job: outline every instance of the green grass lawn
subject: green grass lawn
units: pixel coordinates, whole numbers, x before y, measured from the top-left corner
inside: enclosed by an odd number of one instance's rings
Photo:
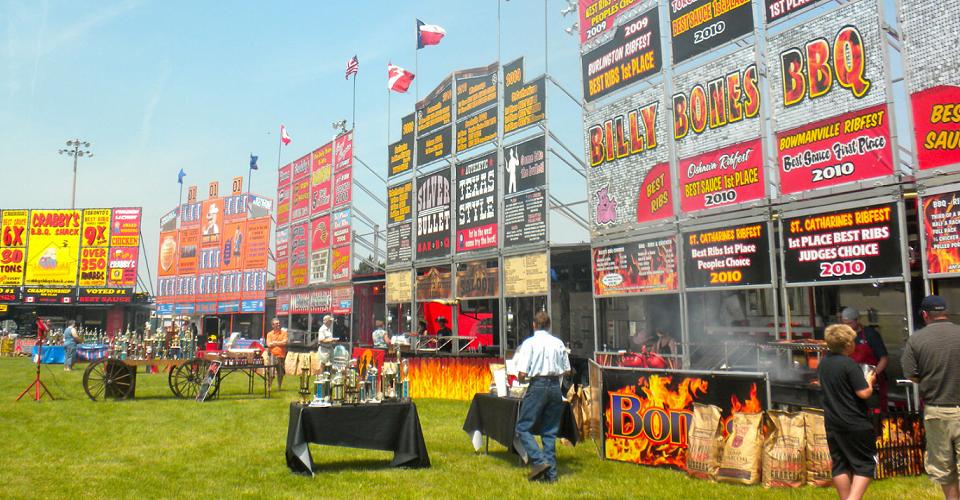
[[[600,460],[591,441],[559,449],[560,481],[555,484],[529,484],[515,457],[493,442],[490,455],[476,455],[461,427],[469,402],[418,399],[417,404],[433,468],[416,470],[388,468],[392,453],[312,445],[317,477],[304,477],[288,472],[284,457],[289,402],[296,398],[296,380],[288,377],[286,387],[269,399],[246,396],[244,379],[226,380],[221,399],[201,404],[171,397],[165,375],[138,375],[136,400],[93,402],[86,397],[81,385],[83,365],[68,374],[58,365],[44,366],[42,376],[57,401],[13,400],[31,382],[35,368],[26,358],[0,358],[0,497],[33,498],[299,497],[360,498],[494,498],[509,499],[550,497],[715,499],[780,498],[836,498],[832,489],[767,490],[763,488],[719,484],[689,479],[683,473]],[[876,481],[867,493],[869,498],[939,498],[939,490],[924,477]]]

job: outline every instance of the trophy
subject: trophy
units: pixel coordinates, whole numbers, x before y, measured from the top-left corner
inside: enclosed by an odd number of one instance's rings
[[[331,381],[330,372],[324,371],[317,375],[315,382],[315,401],[319,401],[321,406],[329,406],[331,397]]]
[[[334,373],[331,384],[331,403],[335,406],[343,405],[344,397],[344,379],[342,370]]]
[[[358,404],[360,400],[358,392],[359,388],[359,378],[356,360],[351,360],[349,366],[345,371],[344,383],[345,387],[344,392],[344,402],[347,404]]]
[[[410,399],[410,395],[409,391],[410,387],[409,376],[409,359],[404,359],[400,364],[400,369],[401,391],[400,399],[404,401],[408,401]]]
[[[365,402],[378,402],[379,398],[377,370],[376,366],[371,366],[367,369],[367,373],[364,382],[364,389],[366,397]]]
[[[384,399],[393,399],[397,398],[397,380],[398,368],[397,363],[391,362],[384,362],[382,367],[381,380],[381,387]]]
[[[299,404],[304,405],[308,403],[308,398],[310,394],[309,379],[309,367],[302,367],[300,373],[300,384],[298,393],[299,395]]]

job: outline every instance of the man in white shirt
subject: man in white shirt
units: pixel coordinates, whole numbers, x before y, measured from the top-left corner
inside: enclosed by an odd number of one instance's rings
[[[570,363],[566,348],[562,341],[549,333],[550,317],[545,311],[539,311],[534,318],[534,334],[523,342],[513,358],[521,381],[528,381],[529,385],[524,395],[516,428],[517,436],[531,462],[531,471],[527,478],[532,481],[540,480],[553,483],[557,480],[556,451],[555,445],[563,409],[563,399],[561,391],[561,378],[570,373]],[[531,431],[539,420],[543,450],[539,447]]]
[[[330,314],[323,317],[323,322],[318,331],[318,342],[319,340],[318,351],[319,361],[325,365],[330,362],[330,357],[332,356],[334,340],[332,327],[333,323],[333,318]]]

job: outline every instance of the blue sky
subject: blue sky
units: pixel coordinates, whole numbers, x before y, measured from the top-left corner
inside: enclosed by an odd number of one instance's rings
[[[443,26],[449,33],[440,45],[422,50],[417,78],[423,96],[453,70],[489,64],[497,58],[497,1],[320,2],[54,1],[7,0],[0,8],[0,161],[5,186],[0,208],[53,208],[70,206],[71,160],[56,153],[67,139],[78,137],[93,143],[94,158],[80,160],[77,194],[77,207],[144,206],[143,231],[151,268],[155,270],[158,218],[178,202],[176,175],[181,167],[188,173],[184,183],[199,185],[202,199],[207,182],[219,179],[222,192],[236,174],[246,176],[249,152],[260,155],[260,170],[253,175],[253,190],[275,198],[278,127],[282,121],[295,141],[283,151],[283,164],[330,140],[333,121],[351,117],[351,84],[343,78],[345,62],[356,53],[361,64],[357,90],[357,155],[385,176],[387,133],[386,65],[390,61],[414,71],[414,18]],[[502,1],[502,62],[525,56],[526,71],[531,77],[544,71],[544,3],[527,0]],[[550,0],[547,6],[550,73],[575,95],[581,95],[577,39],[563,32],[576,18],[560,16],[565,0]],[[550,127],[575,153],[583,152],[580,109],[553,87],[548,89]],[[551,162],[551,187],[564,202],[585,198],[584,182],[558,161]],[[408,95],[392,95],[390,141],[398,138],[400,116],[414,110],[413,88]],[[375,220],[386,220],[382,208],[355,189],[355,203]],[[385,187],[359,165],[355,180],[385,197]],[[555,241],[586,240],[583,231],[572,233],[554,217]]]

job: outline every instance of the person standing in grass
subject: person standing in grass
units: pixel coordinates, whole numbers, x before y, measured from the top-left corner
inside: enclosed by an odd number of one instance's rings
[[[287,331],[281,327],[280,321],[277,317],[272,320],[272,330],[266,334],[266,345],[271,358],[271,365],[278,365],[277,373],[278,375],[278,389],[282,387],[282,382],[284,373],[285,361],[287,350],[288,338]]]
[[[514,358],[520,380],[530,382],[524,395],[516,428],[516,434],[532,464],[528,479],[534,481],[556,482],[557,478],[556,447],[556,437],[558,433],[563,409],[563,399],[561,391],[561,380],[563,376],[569,374],[571,369],[567,351],[562,341],[549,333],[550,317],[545,311],[538,311],[533,320],[534,334],[522,343]],[[531,431],[538,420],[540,425],[543,448],[539,447]]]
[[[63,336],[64,356],[64,371],[72,371],[72,367],[76,356],[77,347],[81,340],[79,335],[75,327],[75,321],[71,320],[67,321]]]
[[[958,480],[958,461],[960,457],[960,327],[950,321],[947,304],[943,297],[933,295],[923,298],[920,307],[920,312],[926,326],[909,337],[901,358],[904,376],[919,384],[920,395],[924,402],[924,425],[926,432],[926,445],[925,468],[931,479],[940,485],[947,500],[957,500],[960,496],[960,484]]]
[[[867,400],[873,393],[872,386],[877,373],[870,371],[865,377],[864,370],[851,357],[856,349],[857,334],[849,325],[835,324],[827,327],[824,336],[829,352],[819,365],[818,374],[823,395],[824,417],[828,448],[832,462],[832,472],[834,485],[841,499],[856,500],[862,498],[871,480],[875,476],[877,452],[873,425],[869,418]]]

